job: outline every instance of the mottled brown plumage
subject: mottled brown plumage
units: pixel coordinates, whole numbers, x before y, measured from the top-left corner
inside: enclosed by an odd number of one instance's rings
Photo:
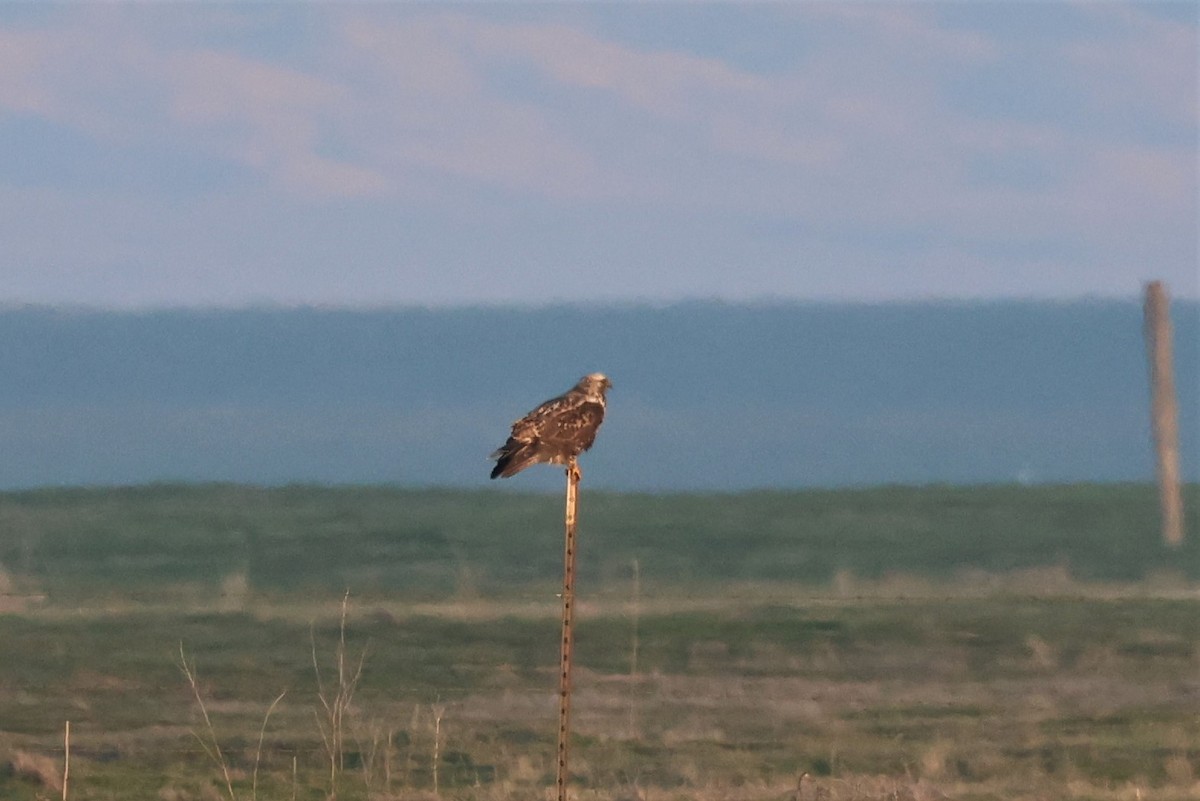
[[[571,464],[577,456],[591,447],[604,417],[606,392],[612,384],[603,374],[594,373],[583,377],[571,390],[542,404],[513,424],[511,434],[504,445],[491,454],[490,458],[497,461],[490,478],[509,477],[536,463]]]

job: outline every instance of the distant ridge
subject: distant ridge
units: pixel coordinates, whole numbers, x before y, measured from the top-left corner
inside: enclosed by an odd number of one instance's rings
[[[141,482],[161,479],[481,486],[487,482],[486,456],[517,415],[592,370],[612,376],[609,420],[584,465],[586,482],[615,489],[688,490],[910,483],[1122,481],[1151,479],[1140,303],[1134,300],[1006,301],[978,302],[681,304],[359,310],[305,307],[117,311],[23,306],[0,307],[0,487]],[[1186,477],[1197,481],[1200,421],[1200,302],[1176,301],[1173,306]],[[533,470],[515,489],[558,487],[557,470]]]

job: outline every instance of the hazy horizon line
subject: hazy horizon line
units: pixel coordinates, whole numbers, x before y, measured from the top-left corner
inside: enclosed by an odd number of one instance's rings
[[[561,494],[559,487],[500,486],[447,482],[426,483],[395,481],[331,481],[297,480],[280,482],[174,478],[164,477],[137,482],[48,483],[0,487],[0,495],[11,495],[61,491],[70,492],[114,492],[181,488],[198,489],[232,488],[259,491],[276,491],[301,489],[463,493],[538,496],[556,496]],[[1044,480],[1014,479],[986,481],[894,481],[798,484],[766,484],[727,488],[683,489],[666,487],[630,489],[597,484],[589,491],[601,494],[651,496],[732,496],[758,494],[823,493],[862,492],[885,489],[933,490],[937,489],[984,490],[1007,487],[1018,487],[1031,490],[1076,487],[1158,486],[1154,478],[1139,480],[1122,479]],[[1200,481],[1180,480],[1181,488],[1200,487]]]
[[[718,297],[683,297],[671,299],[642,298],[583,300],[546,300],[526,303],[506,302],[417,303],[400,301],[373,303],[287,301],[270,299],[258,299],[235,303],[188,303],[111,305],[71,302],[0,300],[0,312],[39,310],[75,313],[149,314],[167,312],[226,312],[329,311],[333,312],[480,311],[507,311],[530,312],[566,309],[595,310],[654,310],[713,307],[723,308],[771,309],[820,306],[835,307],[908,307],[929,306],[952,307],[984,307],[1020,304],[1025,305],[1060,306],[1086,304],[1104,305],[1142,302],[1142,294],[1116,295],[1088,293],[1069,296],[1000,295],[991,297],[972,297],[933,295],[919,298],[902,297],[877,299],[842,297],[794,297],[772,296],[737,299]],[[1175,288],[1167,286],[1171,300],[1188,305],[1200,304],[1200,292],[1180,294]]]

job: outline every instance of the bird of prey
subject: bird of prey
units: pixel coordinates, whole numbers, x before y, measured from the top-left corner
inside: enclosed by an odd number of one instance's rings
[[[511,433],[505,444],[492,453],[489,458],[497,461],[490,478],[509,477],[536,463],[563,464],[578,478],[577,456],[592,446],[605,413],[605,393],[611,386],[609,379],[599,372],[584,376],[570,391],[543,403],[525,416],[513,423]]]

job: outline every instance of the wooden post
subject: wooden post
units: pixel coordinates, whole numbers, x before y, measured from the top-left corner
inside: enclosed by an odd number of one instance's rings
[[[1181,547],[1183,540],[1183,513],[1180,486],[1180,465],[1178,407],[1173,377],[1172,330],[1170,319],[1168,294],[1162,282],[1155,280],[1145,286],[1144,326],[1151,385],[1151,421],[1156,452],[1163,542],[1171,548]]]
[[[570,722],[571,668],[572,663],[576,530],[577,491],[580,475],[575,459],[569,461],[566,471],[567,484],[566,489],[564,564],[562,599],[562,633],[560,667],[560,701],[557,755],[557,801],[566,801],[567,795]]]

